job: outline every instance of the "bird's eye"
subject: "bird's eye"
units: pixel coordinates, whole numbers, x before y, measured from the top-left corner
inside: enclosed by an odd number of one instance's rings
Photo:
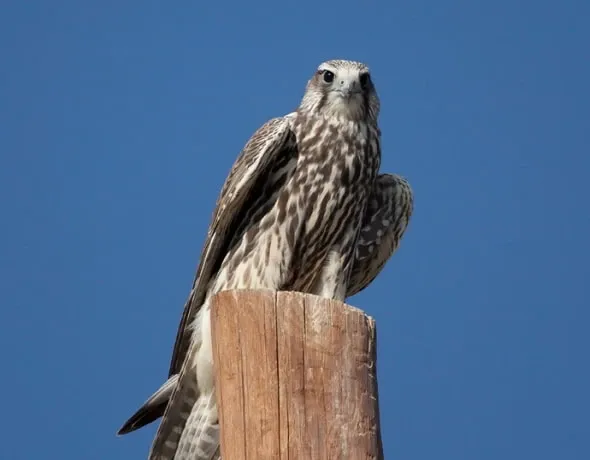
[[[323,78],[325,82],[330,83],[334,80],[334,73],[333,73],[330,71],[326,70],[323,74]]]
[[[368,73],[364,73],[360,75],[360,84],[362,89],[366,89],[368,86],[370,82],[370,76]]]

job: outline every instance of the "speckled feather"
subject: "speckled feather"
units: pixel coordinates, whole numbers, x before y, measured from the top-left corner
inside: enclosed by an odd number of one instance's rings
[[[375,182],[365,215],[356,248],[355,260],[350,277],[347,296],[351,296],[359,292],[368,286],[382,270],[386,263],[397,249],[406,230],[413,211],[413,193],[409,184],[406,179],[400,176],[391,174],[381,174]]]
[[[389,175],[376,177],[380,162],[379,130],[377,126],[379,104],[372,81],[359,78],[369,70],[363,64],[346,61],[330,61],[321,65],[311,80],[298,110],[282,118],[273,119],[261,127],[248,142],[233,167],[222,189],[208,234],[193,287],[185,308],[177,336],[169,373],[173,380],[178,373],[178,384],[170,384],[157,400],[160,412],[166,393],[170,398],[150,453],[151,460],[196,458],[200,460],[218,458],[218,428],[214,394],[209,314],[209,298],[221,290],[242,288],[302,291],[340,300],[363,288],[373,279],[397,246],[411,213],[411,191]],[[325,72],[337,74],[334,85],[324,77]]]

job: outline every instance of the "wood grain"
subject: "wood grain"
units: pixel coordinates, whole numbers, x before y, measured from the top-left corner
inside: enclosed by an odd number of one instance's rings
[[[221,430],[221,458],[233,460],[277,459],[291,460],[382,459],[380,434],[376,374],[376,334],[374,321],[359,310],[339,302],[299,293],[264,291],[227,291],[214,296],[212,305],[213,346]]]

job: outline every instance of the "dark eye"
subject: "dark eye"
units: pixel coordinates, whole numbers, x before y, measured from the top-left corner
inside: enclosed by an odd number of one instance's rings
[[[330,83],[334,80],[334,73],[331,72],[327,70],[323,72],[323,78],[325,82]]]
[[[368,73],[364,73],[360,75],[360,84],[362,89],[366,89],[368,86],[370,82],[370,76]]]

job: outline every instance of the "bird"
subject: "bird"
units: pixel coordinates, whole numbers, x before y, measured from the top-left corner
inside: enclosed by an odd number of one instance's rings
[[[378,274],[399,245],[413,211],[413,192],[406,179],[395,174],[379,174],[381,158],[381,132],[378,125],[380,103],[368,66],[357,61],[332,60],[321,63],[308,81],[302,100],[295,111],[266,122],[249,139],[234,164],[221,190],[207,234],[196,275],[178,329],[167,380],[121,428],[119,434],[131,432],[161,417],[161,422],[149,453],[149,460],[219,460],[219,423],[215,395],[210,322],[210,298],[218,292],[234,289],[265,289],[303,292],[341,301],[367,287]]]

